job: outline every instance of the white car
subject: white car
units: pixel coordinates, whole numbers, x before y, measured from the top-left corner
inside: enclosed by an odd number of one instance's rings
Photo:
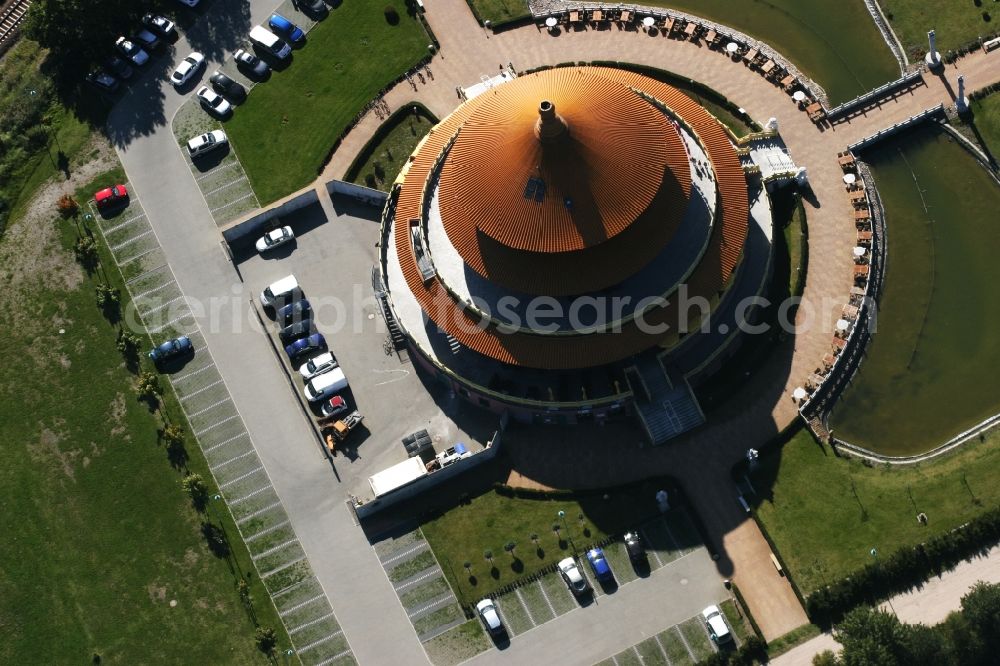
[[[132,41],[122,36],[117,39],[115,44],[120,53],[137,66],[141,66],[147,63],[149,59],[149,55],[141,48]]]
[[[476,609],[480,618],[490,634],[495,635],[503,633],[504,629],[494,602],[487,598],[477,603]]]
[[[181,61],[171,75],[170,79],[174,86],[179,87],[187,83],[204,64],[204,56],[200,53],[196,52],[192,52]]]
[[[727,643],[733,640],[729,627],[723,615],[717,606],[713,605],[703,609],[702,615],[711,636],[712,640],[719,644]]]
[[[564,581],[574,595],[579,596],[587,592],[590,588],[588,581],[584,577],[576,563],[575,559],[570,557],[562,560],[558,563],[558,569]]]
[[[331,369],[338,367],[338,363],[331,352],[325,352],[310,359],[300,367],[300,372],[304,380],[308,381],[310,379]]]
[[[258,252],[263,253],[287,243],[294,239],[294,235],[290,226],[285,226],[270,231],[262,237],[256,243],[256,248]]]
[[[225,116],[231,112],[232,107],[226,99],[216,93],[207,86],[202,86],[196,94],[203,107],[211,113],[217,116]]]
[[[187,142],[187,147],[190,157],[194,158],[224,145],[228,144],[228,138],[223,130],[214,130],[194,137]]]

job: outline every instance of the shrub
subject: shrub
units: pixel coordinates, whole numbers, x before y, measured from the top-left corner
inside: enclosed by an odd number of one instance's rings
[[[137,393],[140,399],[155,400],[162,392],[159,382],[158,375],[152,372],[147,371],[140,374],[137,381],[136,388]]]
[[[384,15],[387,22],[391,25],[396,25],[400,22],[400,17],[398,12],[393,6],[387,5],[384,9]]]
[[[79,203],[68,193],[62,195],[57,202],[57,208],[60,215],[65,219],[73,217],[76,215],[79,209]]]
[[[90,271],[97,264],[98,254],[98,250],[96,242],[90,236],[83,236],[78,238],[74,246],[74,254],[77,260],[86,270]]]
[[[207,505],[209,495],[207,487],[199,474],[193,473],[185,476],[182,482],[182,487],[191,499],[193,505],[199,512],[204,510]]]
[[[215,556],[220,558],[227,557],[230,552],[229,545],[224,532],[221,528],[207,521],[201,524],[201,530],[204,537],[210,550]]]
[[[270,655],[274,652],[276,644],[276,634],[274,629],[269,627],[257,627],[255,634],[255,643],[258,650],[267,655]]]

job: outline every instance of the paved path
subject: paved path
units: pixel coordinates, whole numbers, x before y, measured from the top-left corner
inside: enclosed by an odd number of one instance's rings
[[[941,622],[953,611],[960,609],[961,599],[976,582],[1000,583],[1000,547],[994,547],[985,556],[961,563],[953,570],[939,577],[933,578],[920,588],[891,598],[891,607],[903,622],[913,624],[918,623],[933,625]],[[830,634],[822,634],[771,661],[776,666],[810,666],[814,655],[826,650],[839,650],[840,646]],[[882,603],[883,610],[891,610],[888,604]]]
[[[689,43],[617,30],[573,32],[554,37],[531,26],[492,36],[477,25],[463,0],[436,0],[428,5],[428,18],[442,45],[432,65],[435,78],[415,92],[405,82],[389,92],[386,100],[395,109],[416,98],[442,117],[460,103],[454,86],[467,86],[511,61],[519,69],[572,60],[617,60],[647,63],[699,80],[739,103],[758,119],[776,116],[795,160],[808,167],[816,201],[810,208],[810,272],[801,313],[813,311],[820,322],[789,341],[779,362],[750,380],[739,408],[718,414],[707,428],[658,450],[621,448],[609,462],[606,446],[594,448],[593,457],[578,447],[573,456],[592,461],[569,470],[544,460],[547,454],[516,447],[523,474],[551,486],[618,481],[667,470],[681,477],[722,554],[716,569],[739,584],[767,638],[774,638],[806,620],[787,583],[772,570],[765,540],[735,504],[727,470],[748,446],[766,442],[797,416],[789,394],[810,373],[827,350],[833,326],[850,288],[854,229],[834,155],[849,143],[940,101],[950,102],[957,70],[949,66],[945,76],[847,124],[819,131],[784,94],[754,73],[716,53]],[[263,336],[237,333],[246,329],[246,308],[225,307],[202,325],[208,344],[228,382],[311,563],[362,663],[423,663],[424,655],[373,555],[362,546],[363,537],[344,515],[343,494],[315,449],[288,444],[312,438],[287,391],[259,391],[257,386],[278,386],[285,380],[267,359],[271,353]],[[175,64],[161,57],[112,111],[108,131],[188,300],[209,304],[212,298],[235,293],[246,302],[219,245],[217,229],[171,133],[168,120],[184,100],[162,78]],[[183,56],[191,36],[213,67],[236,40],[273,8],[273,0],[218,0],[175,50]],[[380,122],[371,113],[348,135],[322,177],[339,176]],[[972,90],[1000,79],[1000,55],[973,55],[959,62]]]

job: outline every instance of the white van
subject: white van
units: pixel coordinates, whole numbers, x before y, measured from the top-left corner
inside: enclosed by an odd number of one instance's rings
[[[268,29],[258,25],[252,28],[249,35],[251,41],[274,56],[283,60],[288,58],[291,53],[291,47],[284,41]]]
[[[266,307],[274,307],[277,300],[288,300],[287,297],[300,293],[300,287],[294,275],[289,275],[273,283],[264,289],[261,293],[261,302]]]
[[[338,367],[314,377],[306,383],[304,390],[305,397],[311,402],[319,401],[331,397],[348,386],[348,381],[342,369]]]

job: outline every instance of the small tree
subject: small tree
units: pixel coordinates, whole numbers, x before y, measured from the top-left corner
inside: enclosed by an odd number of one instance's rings
[[[79,209],[79,204],[70,194],[66,193],[59,198],[57,202],[57,210],[62,218],[67,219],[75,216]]]
[[[166,426],[163,431],[162,435],[166,448],[168,458],[175,467],[181,467],[185,465],[187,460],[186,446],[186,436],[183,429],[179,425],[172,424]]]
[[[204,510],[207,505],[209,495],[208,490],[201,475],[194,473],[186,475],[182,481],[182,487],[189,496],[195,508],[200,512]]]
[[[529,537],[533,544],[537,547],[539,544],[539,537],[537,533],[532,533]]]
[[[255,634],[255,641],[257,649],[263,653],[269,656],[273,655],[277,641],[275,630],[270,627],[257,627]]]
[[[492,550],[486,549],[483,554],[485,560],[489,562],[492,567],[493,565],[493,558],[494,556]]]
[[[227,557],[230,552],[229,544],[222,529],[211,523],[206,521],[201,523],[201,530],[209,548],[213,554],[220,558]]]
[[[119,351],[126,360],[134,362],[138,359],[138,350],[141,343],[139,336],[124,329],[120,329],[118,334],[118,338],[116,344]]]
[[[387,22],[391,25],[396,25],[400,22],[400,17],[397,10],[391,5],[387,5],[384,9],[384,15]]]
[[[512,541],[508,541],[504,546],[504,550],[510,554],[510,555],[516,559],[515,552],[516,546],[516,542]]]
[[[97,305],[108,319],[115,321],[118,319],[120,300],[120,292],[116,289],[105,283],[99,283],[96,288],[96,301]]]
[[[95,241],[90,236],[82,236],[76,240],[74,247],[74,254],[76,259],[88,272],[93,270],[97,263],[98,259],[98,249]]]
[[[472,574],[471,570],[472,564],[470,561],[465,561],[463,564],[463,568],[467,571],[467,575],[471,576]]]
[[[137,380],[136,389],[139,399],[149,401],[152,405],[158,403],[158,399],[162,392],[157,373],[146,371],[140,374]]]
[[[553,523],[552,528],[552,530],[555,534],[558,539],[560,537],[560,533],[561,527],[559,523]]]

